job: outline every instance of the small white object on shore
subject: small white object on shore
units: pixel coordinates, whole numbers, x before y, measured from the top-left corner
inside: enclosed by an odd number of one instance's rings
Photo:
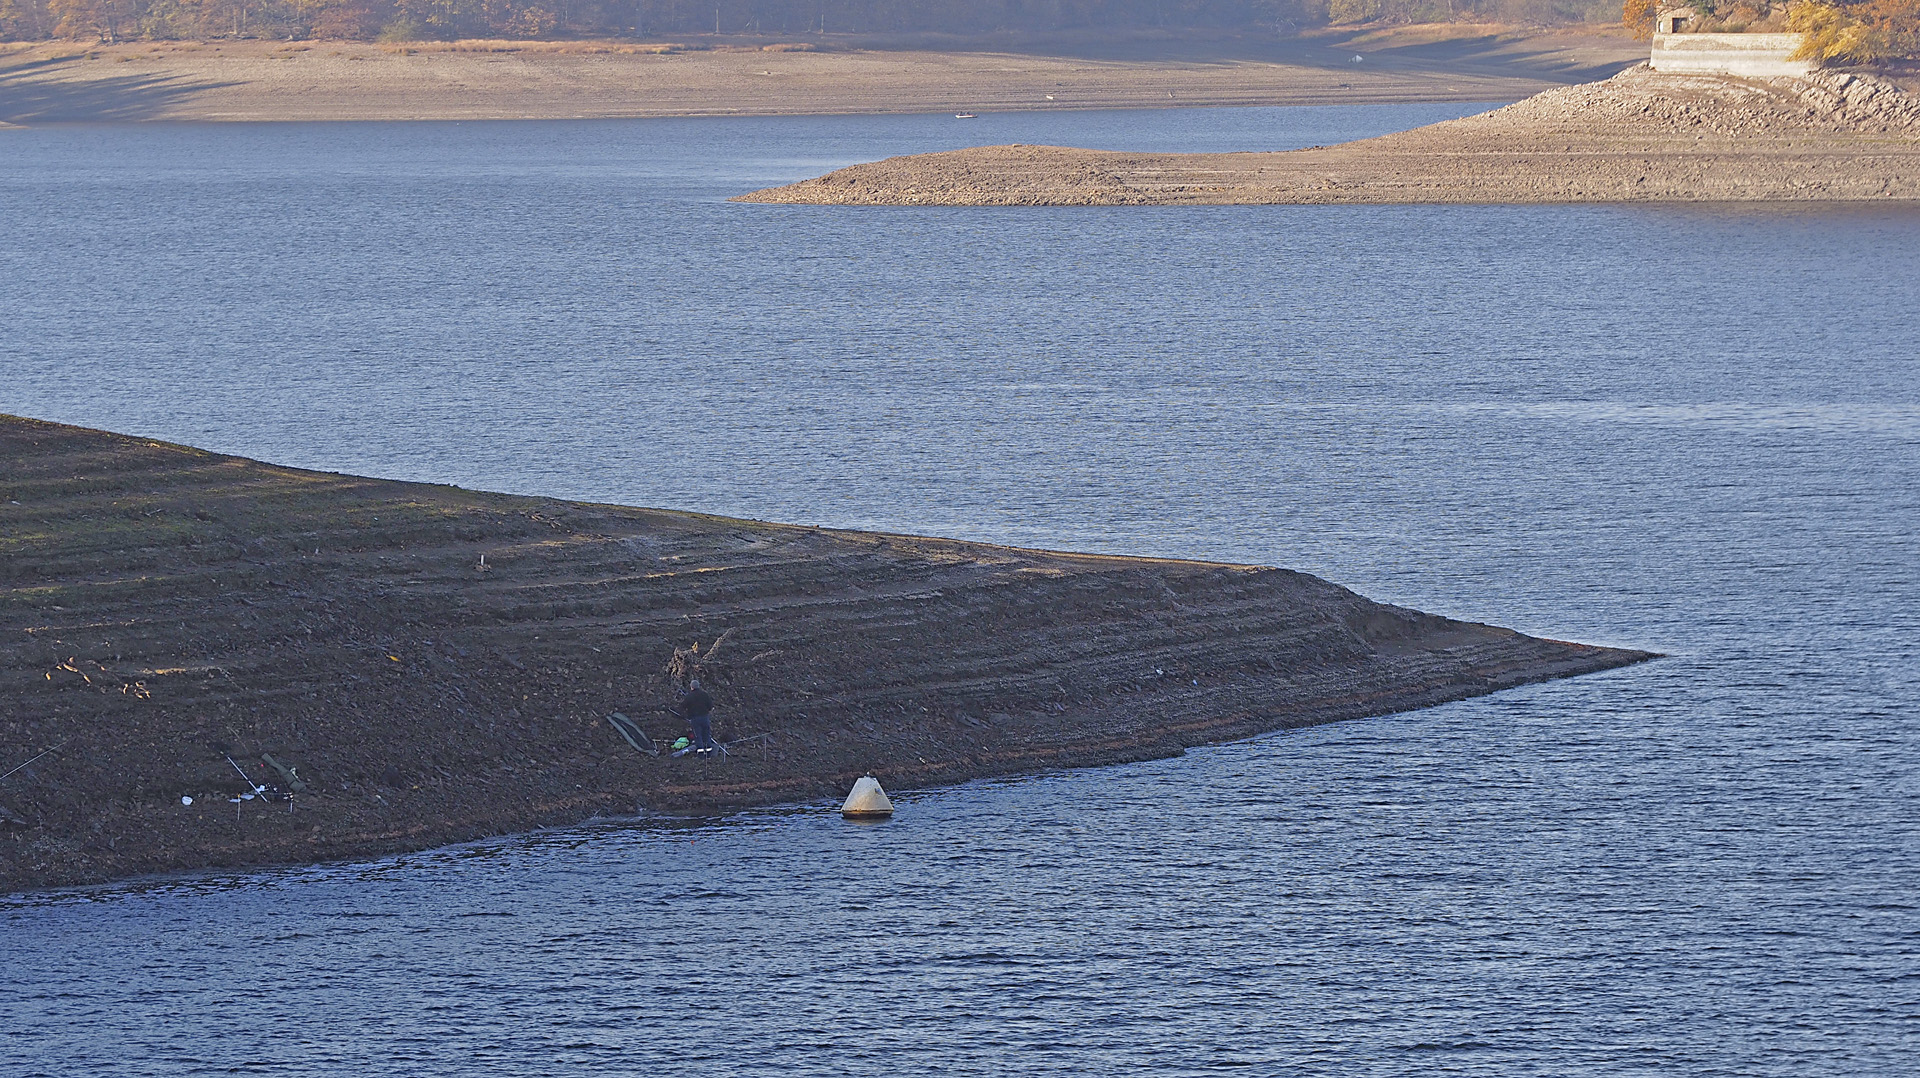
[[[876,779],[869,774],[856,782],[841,809],[842,817],[850,819],[880,819],[890,817],[893,812],[893,805]]]

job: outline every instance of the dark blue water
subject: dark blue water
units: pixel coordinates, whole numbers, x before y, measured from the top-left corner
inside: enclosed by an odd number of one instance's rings
[[[1072,1073],[1894,1075],[1920,1057],[1920,655],[1919,210],[1505,207],[949,210],[743,206],[724,196],[863,159],[979,140],[1204,150],[1323,143],[1443,117],[1446,107],[987,116],[975,128],[937,117],[459,125],[53,128],[0,136],[0,410],[139,433],[293,464],[582,498],[1060,547],[1287,564],[1378,597],[1556,636],[1666,650],[1663,662],[1414,713],[1198,750],[1183,759],[905,795],[893,824],[846,826],[820,804],[709,821],[619,821],[387,861],[7,900],[0,918],[0,1074]]]

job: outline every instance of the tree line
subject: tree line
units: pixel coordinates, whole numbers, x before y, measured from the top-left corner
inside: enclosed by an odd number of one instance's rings
[[[91,41],[227,38],[413,40],[476,38],[542,39],[592,37],[652,38],[709,33],[778,36],[846,34],[1184,30],[1235,30],[1285,34],[1328,24],[1407,23],[1474,20],[1545,24],[1619,19],[1645,33],[1668,0],[1618,0],[0,0],[0,40],[69,39]],[[1793,29],[1810,34],[1810,55],[1827,63],[1868,63],[1901,57],[1920,58],[1920,0],[1692,0],[1688,5],[1704,16],[1700,29]]]
[[[784,36],[836,34],[1037,32],[1169,29],[1212,29],[1287,33],[1316,26],[1374,21],[1425,22],[1464,19],[1535,23],[1614,19],[1620,0],[0,0],[0,38],[101,40],[245,38],[350,39],[394,41],[472,38],[658,37],[709,33]]]

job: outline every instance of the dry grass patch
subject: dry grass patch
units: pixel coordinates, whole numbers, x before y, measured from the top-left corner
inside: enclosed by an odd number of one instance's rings
[[[653,55],[687,51],[705,51],[707,46],[676,42],[622,43],[599,41],[539,41],[500,39],[462,39],[445,42],[417,41],[389,47],[389,52],[476,53],[526,53],[556,55]]]

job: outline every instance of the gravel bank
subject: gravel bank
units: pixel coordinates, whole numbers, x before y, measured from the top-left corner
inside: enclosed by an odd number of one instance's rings
[[[740,196],[739,201],[857,205],[1162,205],[1190,204],[1847,201],[1920,199],[1920,100],[1890,83],[1868,77],[1821,73],[1802,80],[1757,80],[1656,74],[1641,65],[1599,83],[1558,88],[1488,113],[1367,140],[1288,152],[1175,155],[1031,146],[1000,146],[895,158],[846,168],[816,179]]]

